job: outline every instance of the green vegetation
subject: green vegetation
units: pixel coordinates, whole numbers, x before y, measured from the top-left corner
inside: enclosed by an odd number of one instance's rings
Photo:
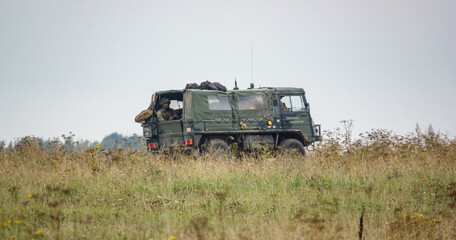
[[[362,135],[355,141],[338,131],[327,134],[326,140],[304,159],[296,156],[276,156],[265,152],[235,158],[225,158],[203,155],[196,158],[182,154],[152,155],[143,150],[126,149],[110,151],[95,147],[70,151],[62,144],[56,143],[45,149],[32,138],[25,138],[0,151],[0,239],[241,239],[358,239],[360,234],[367,239],[456,239],[456,142],[430,129],[424,133],[418,129],[416,133],[400,137],[388,131],[376,130]]]

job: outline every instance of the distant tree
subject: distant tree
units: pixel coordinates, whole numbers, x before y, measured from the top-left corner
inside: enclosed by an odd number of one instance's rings
[[[125,147],[132,149],[138,150],[145,146],[146,144],[145,139],[140,136],[139,136],[136,134],[134,134],[134,135],[127,138],[126,139],[126,145]]]
[[[70,132],[69,134],[63,134],[60,138],[48,139],[46,140],[42,138],[31,136],[33,137],[27,137],[21,138],[14,142],[9,142],[8,144],[5,140],[0,140],[0,151],[5,150],[12,149],[19,145],[25,141],[29,142],[33,142],[38,147],[46,150],[52,147],[65,147],[69,151],[85,150],[96,147],[98,143],[101,148],[110,149],[118,148],[139,150],[145,146],[145,142],[144,138],[135,134],[131,136],[124,136],[116,132],[110,134],[104,137],[101,142],[97,141],[92,142],[88,140],[81,139],[75,140],[75,135]]]
[[[121,142],[123,138],[123,136],[122,135],[117,133],[118,132],[114,132],[104,137],[100,144],[102,146],[105,148],[111,149],[115,147],[120,147],[119,145]]]
[[[100,144],[103,148],[110,149],[116,148],[131,149],[138,150],[145,146],[145,141],[143,137],[136,135],[138,134],[134,134],[131,136],[124,136],[116,132],[114,132],[104,137]]]

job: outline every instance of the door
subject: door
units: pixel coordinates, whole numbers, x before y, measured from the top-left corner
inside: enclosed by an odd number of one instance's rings
[[[312,137],[312,126],[308,109],[307,110],[305,99],[303,95],[279,95],[280,103],[282,127],[284,129],[291,129],[300,130],[305,137]]]

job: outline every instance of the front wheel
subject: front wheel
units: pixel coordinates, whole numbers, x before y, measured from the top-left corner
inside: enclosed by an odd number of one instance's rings
[[[300,154],[303,156],[307,155],[306,154],[304,146],[299,140],[295,139],[285,139],[279,144],[279,148],[281,153],[296,154]]]

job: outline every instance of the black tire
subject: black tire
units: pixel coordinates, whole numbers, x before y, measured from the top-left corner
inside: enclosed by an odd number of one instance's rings
[[[220,139],[213,139],[208,142],[206,147],[205,149],[207,153],[215,155],[222,155],[231,156],[231,151],[228,145],[224,140]]]
[[[295,139],[284,139],[279,145],[279,149],[281,153],[291,153],[300,154],[303,156],[307,155],[306,154],[304,146],[299,140]]]

